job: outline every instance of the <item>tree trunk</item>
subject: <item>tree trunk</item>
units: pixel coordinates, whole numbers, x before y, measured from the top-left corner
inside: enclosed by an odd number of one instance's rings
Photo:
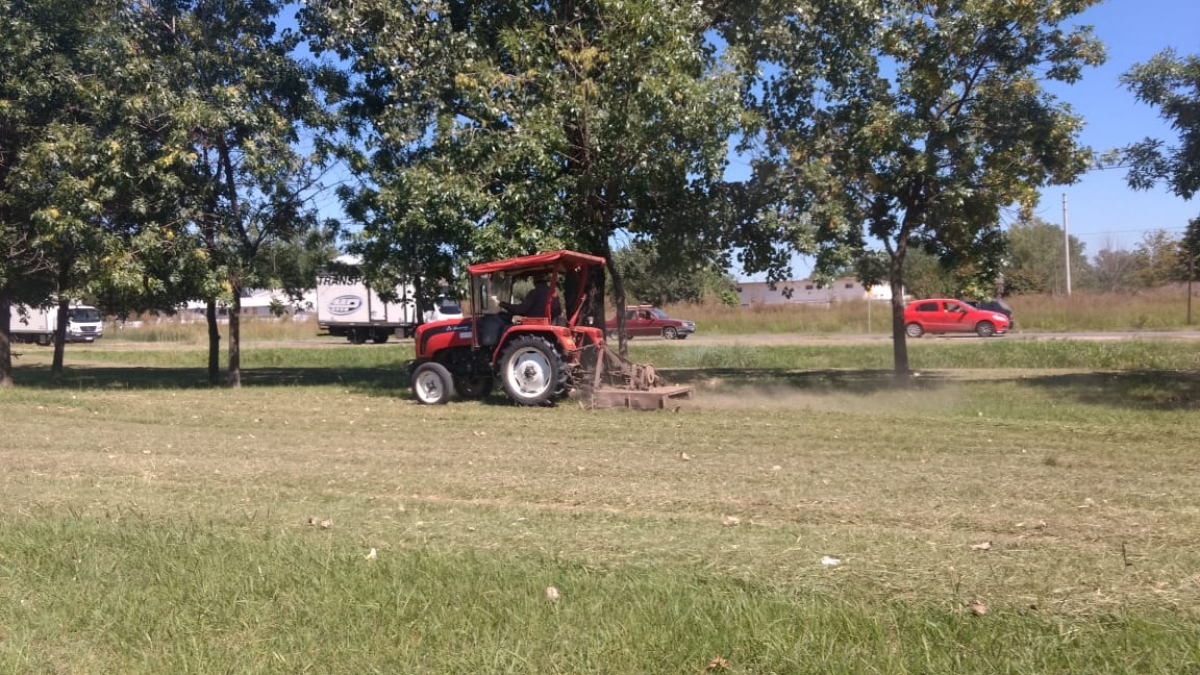
[[[69,320],[69,313],[70,299],[60,294],[58,300],[56,326],[54,336],[54,349],[51,372],[51,379],[56,382],[61,381],[63,374],[65,344]]]
[[[424,285],[421,275],[414,275],[412,279],[413,293],[411,298],[400,298],[401,301],[412,299],[415,314],[415,324],[419,326],[425,323],[423,306],[424,298]],[[436,309],[436,307],[431,307],[431,309]],[[399,337],[408,337],[403,335]]]
[[[239,388],[241,384],[240,359],[240,311],[241,307],[240,298],[242,290],[240,279],[234,278],[232,285],[232,299],[229,314],[229,336],[227,385],[233,388]]]
[[[606,259],[606,265],[613,282],[614,296],[619,352],[622,356],[628,356],[628,341],[626,335],[626,313],[624,309],[626,305],[626,296],[624,287],[623,278],[613,260],[610,253]],[[607,324],[605,322],[602,326],[606,328]]]
[[[903,284],[901,275],[895,271],[898,266],[895,260],[893,260],[893,270],[889,275],[889,279],[892,296],[891,303],[893,338],[894,372],[896,380],[903,383],[909,380],[910,370],[909,372],[904,315],[904,309]]]
[[[220,347],[220,336],[218,320],[218,311],[216,299],[211,297],[206,300],[206,320],[208,331],[209,352],[208,357],[208,377],[210,386],[215,386],[219,383],[220,371],[219,361]]]
[[[897,383],[906,384],[910,381],[910,372],[908,360],[904,312],[905,305],[904,298],[903,271],[910,235],[915,219],[914,210],[911,208],[906,211],[905,216],[896,237],[895,248],[890,250],[889,282],[892,296],[891,302],[893,339],[894,375]]]
[[[229,316],[229,351],[228,386],[235,388],[241,387],[240,369],[240,301],[243,279],[242,270],[239,269],[230,274],[231,293],[232,297]],[[229,204],[229,212],[226,223],[232,222],[244,234],[237,183],[229,148],[222,136],[217,141],[218,161],[223,169],[226,193]],[[242,255],[243,263],[253,256]]]
[[[13,387],[12,375],[13,365],[13,360],[11,336],[11,324],[12,312],[11,295],[7,287],[0,287],[0,388]]]

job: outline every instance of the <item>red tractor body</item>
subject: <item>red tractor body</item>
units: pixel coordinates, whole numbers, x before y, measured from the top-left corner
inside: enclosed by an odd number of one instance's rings
[[[521,405],[548,405],[575,391],[586,391],[594,403],[607,386],[631,386],[646,392],[655,386],[654,370],[639,366],[636,377],[620,363],[628,363],[606,348],[603,329],[586,311],[599,291],[592,281],[603,276],[604,258],[563,250],[469,266],[470,292],[467,317],[424,324],[415,333],[415,360],[409,364],[415,396],[425,404],[445,403],[457,394],[466,398],[481,398],[489,394],[497,378],[510,398]],[[690,388],[674,388],[672,397],[690,396]],[[519,307],[513,300],[527,288],[526,299]],[[522,316],[507,312],[520,308],[528,313]],[[621,401],[631,406],[626,395]]]

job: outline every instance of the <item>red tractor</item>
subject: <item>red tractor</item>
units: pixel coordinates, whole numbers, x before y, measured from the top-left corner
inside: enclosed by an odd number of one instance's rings
[[[415,397],[424,404],[442,404],[457,396],[476,400],[488,396],[498,378],[506,395],[521,406],[551,405],[569,394],[599,408],[616,405],[643,408],[662,408],[669,399],[691,397],[691,387],[668,387],[650,366],[632,364],[606,347],[603,329],[585,311],[597,291],[589,281],[604,272],[604,258],[565,250],[469,266],[469,316],[424,324],[415,331],[415,359],[408,364]],[[513,301],[520,296],[526,299],[521,305]],[[568,292],[559,294],[560,286]]]

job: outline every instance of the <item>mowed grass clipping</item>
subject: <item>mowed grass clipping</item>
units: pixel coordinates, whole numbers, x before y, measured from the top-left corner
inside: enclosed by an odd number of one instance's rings
[[[16,371],[19,387],[0,394],[0,673],[589,672],[1178,673],[1200,669],[1200,582],[1197,373],[1189,370],[984,368],[955,342],[941,345],[969,357],[957,368],[923,370],[911,387],[895,387],[888,373],[834,359],[809,371],[768,347],[738,365],[715,359],[668,372],[696,383],[700,395],[677,411],[656,413],[518,408],[502,399],[427,408],[411,402],[398,366],[404,347],[329,348],[354,360],[277,347],[280,366],[258,361],[242,390],[203,389],[195,366],[140,364],[140,351],[112,360],[98,347],[70,352],[63,384],[49,383],[42,354],[27,351]],[[1151,343],[1129,352],[1169,363],[1187,363],[1187,347]]]

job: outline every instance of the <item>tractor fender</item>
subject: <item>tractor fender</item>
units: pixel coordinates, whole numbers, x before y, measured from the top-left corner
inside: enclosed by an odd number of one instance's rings
[[[519,325],[509,329],[503,336],[492,353],[491,360],[493,368],[499,368],[501,358],[508,345],[515,339],[529,335],[533,335],[541,337],[553,345],[565,360],[573,349],[565,345],[574,345],[574,340],[569,329],[565,327],[549,325]]]

